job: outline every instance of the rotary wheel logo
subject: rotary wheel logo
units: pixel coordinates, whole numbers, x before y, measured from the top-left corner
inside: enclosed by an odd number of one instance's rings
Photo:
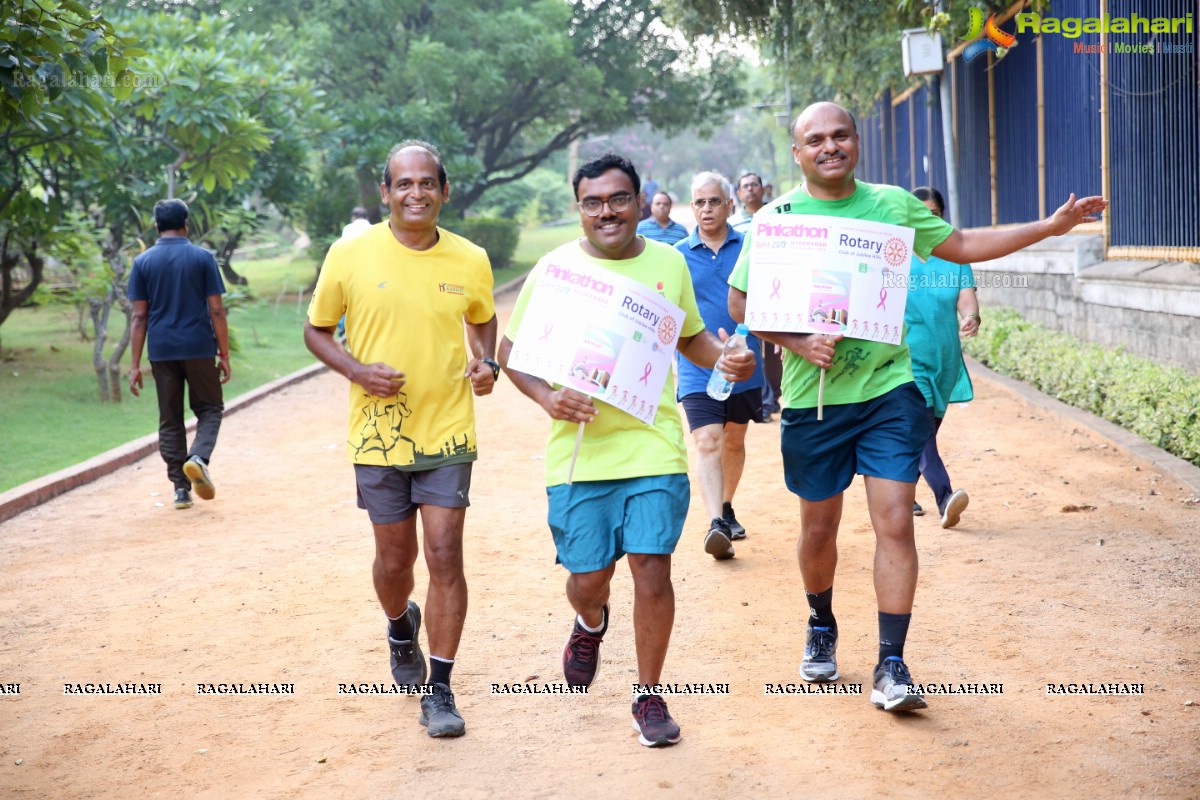
[[[886,242],[883,248],[882,254],[886,262],[893,267],[897,267],[909,260],[909,255],[908,248],[904,241],[897,237],[893,237]]]
[[[670,315],[664,315],[657,327],[657,332],[660,342],[665,346],[669,346],[675,341],[677,334],[677,323]]]

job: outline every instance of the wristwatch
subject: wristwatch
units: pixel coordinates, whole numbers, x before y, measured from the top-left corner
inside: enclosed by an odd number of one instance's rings
[[[498,380],[501,370],[499,363],[495,359],[488,357],[480,359],[481,363],[488,365],[492,369],[494,380]]]

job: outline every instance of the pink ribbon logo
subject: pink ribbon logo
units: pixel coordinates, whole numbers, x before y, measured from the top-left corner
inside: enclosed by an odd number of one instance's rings
[[[638,380],[648,386],[648,379],[652,371],[652,367],[650,363],[647,363],[645,366],[644,375]]]
[[[879,293],[879,302],[876,307],[878,309],[886,310],[886,303],[887,295],[886,284],[887,276],[890,271],[884,268],[882,275],[883,275],[883,281]]]
[[[779,293],[781,286],[781,278],[774,278],[772,282],[773,290],[768,299],[774,298],[781,299],[780,293]]]
[[[552,322],[547,322],[545,325],[543,334],[539,337],[539,341],[548,341],[554,326]]]

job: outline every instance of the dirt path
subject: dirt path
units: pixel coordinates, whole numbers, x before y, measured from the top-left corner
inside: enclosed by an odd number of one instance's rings
[[[863,695],[765,695],[764,684],[797,683],[805,617],[794,552],[799,502],[782,487],[777,424],[751,426],[751,456],[736,506],[750,533],[733,562],[717,563],[702,552],[699,494],[674,562],[678,612],[665,678],[682,683],[729,684],[729,695],[675,696],[669,706],[685,732],[681,745],[661,752],[640,747],[630,727],[629,686],[635,680],[629,571],[619,567],[603,673],[589,696],[492,695],[492,683],[559,682],[559,655],[571,620],[545,519],[541,453],[549,421],[507,383],[479,404],[480,453],[467,523],[471,608],[454,682],[469,734],[456,741],[431,741],[416,723],[417,703],[411,698],[338,695],[338,684],[389,682],[381,619],[370,584],[371,538],[342,448],[345,384],[327,373],[227,418],[213,468],[219,498],[182,513],[172,509],[161,462],[154,456],[0,525],[0,684],[20,683],[20,695],[0,695],[0,796],[21,798],[234,797],[296,798],[463,797],[1200,797],[1200,591],[1200,510],[1183,504],[1186,492],[1101,439],[978,382],[976,402],[952,410],[942,434],[950,472],[973,498],[961,528],[943,532],[932,515],[916,520],[923,568],[907,655],[917,679],[926,683],[1002,684],[1002,694],[930,697],[929,711],[901,717],[878,712]],[[871,581],[873,540],[859,480],[847,495],[836,597],[843,681],[868,690],[875,653],[875,612]],[[196,696],[196,683],[294,683],[294,696]],[[64,696],[64,683],[162,683],[161,696]],[[1047,696],[1049,683],[1144,684],[1142,696]]]

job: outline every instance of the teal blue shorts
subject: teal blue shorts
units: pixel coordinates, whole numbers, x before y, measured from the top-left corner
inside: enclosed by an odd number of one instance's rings
[[[672,554],[681,535],[690,501],[690,483],[686,473],[616,480],[579,482],[548,487],[549,512],[548,520],[557,550],[557,562],[573,573],[586,573],[606,568],[627,553],[646,554]]]

